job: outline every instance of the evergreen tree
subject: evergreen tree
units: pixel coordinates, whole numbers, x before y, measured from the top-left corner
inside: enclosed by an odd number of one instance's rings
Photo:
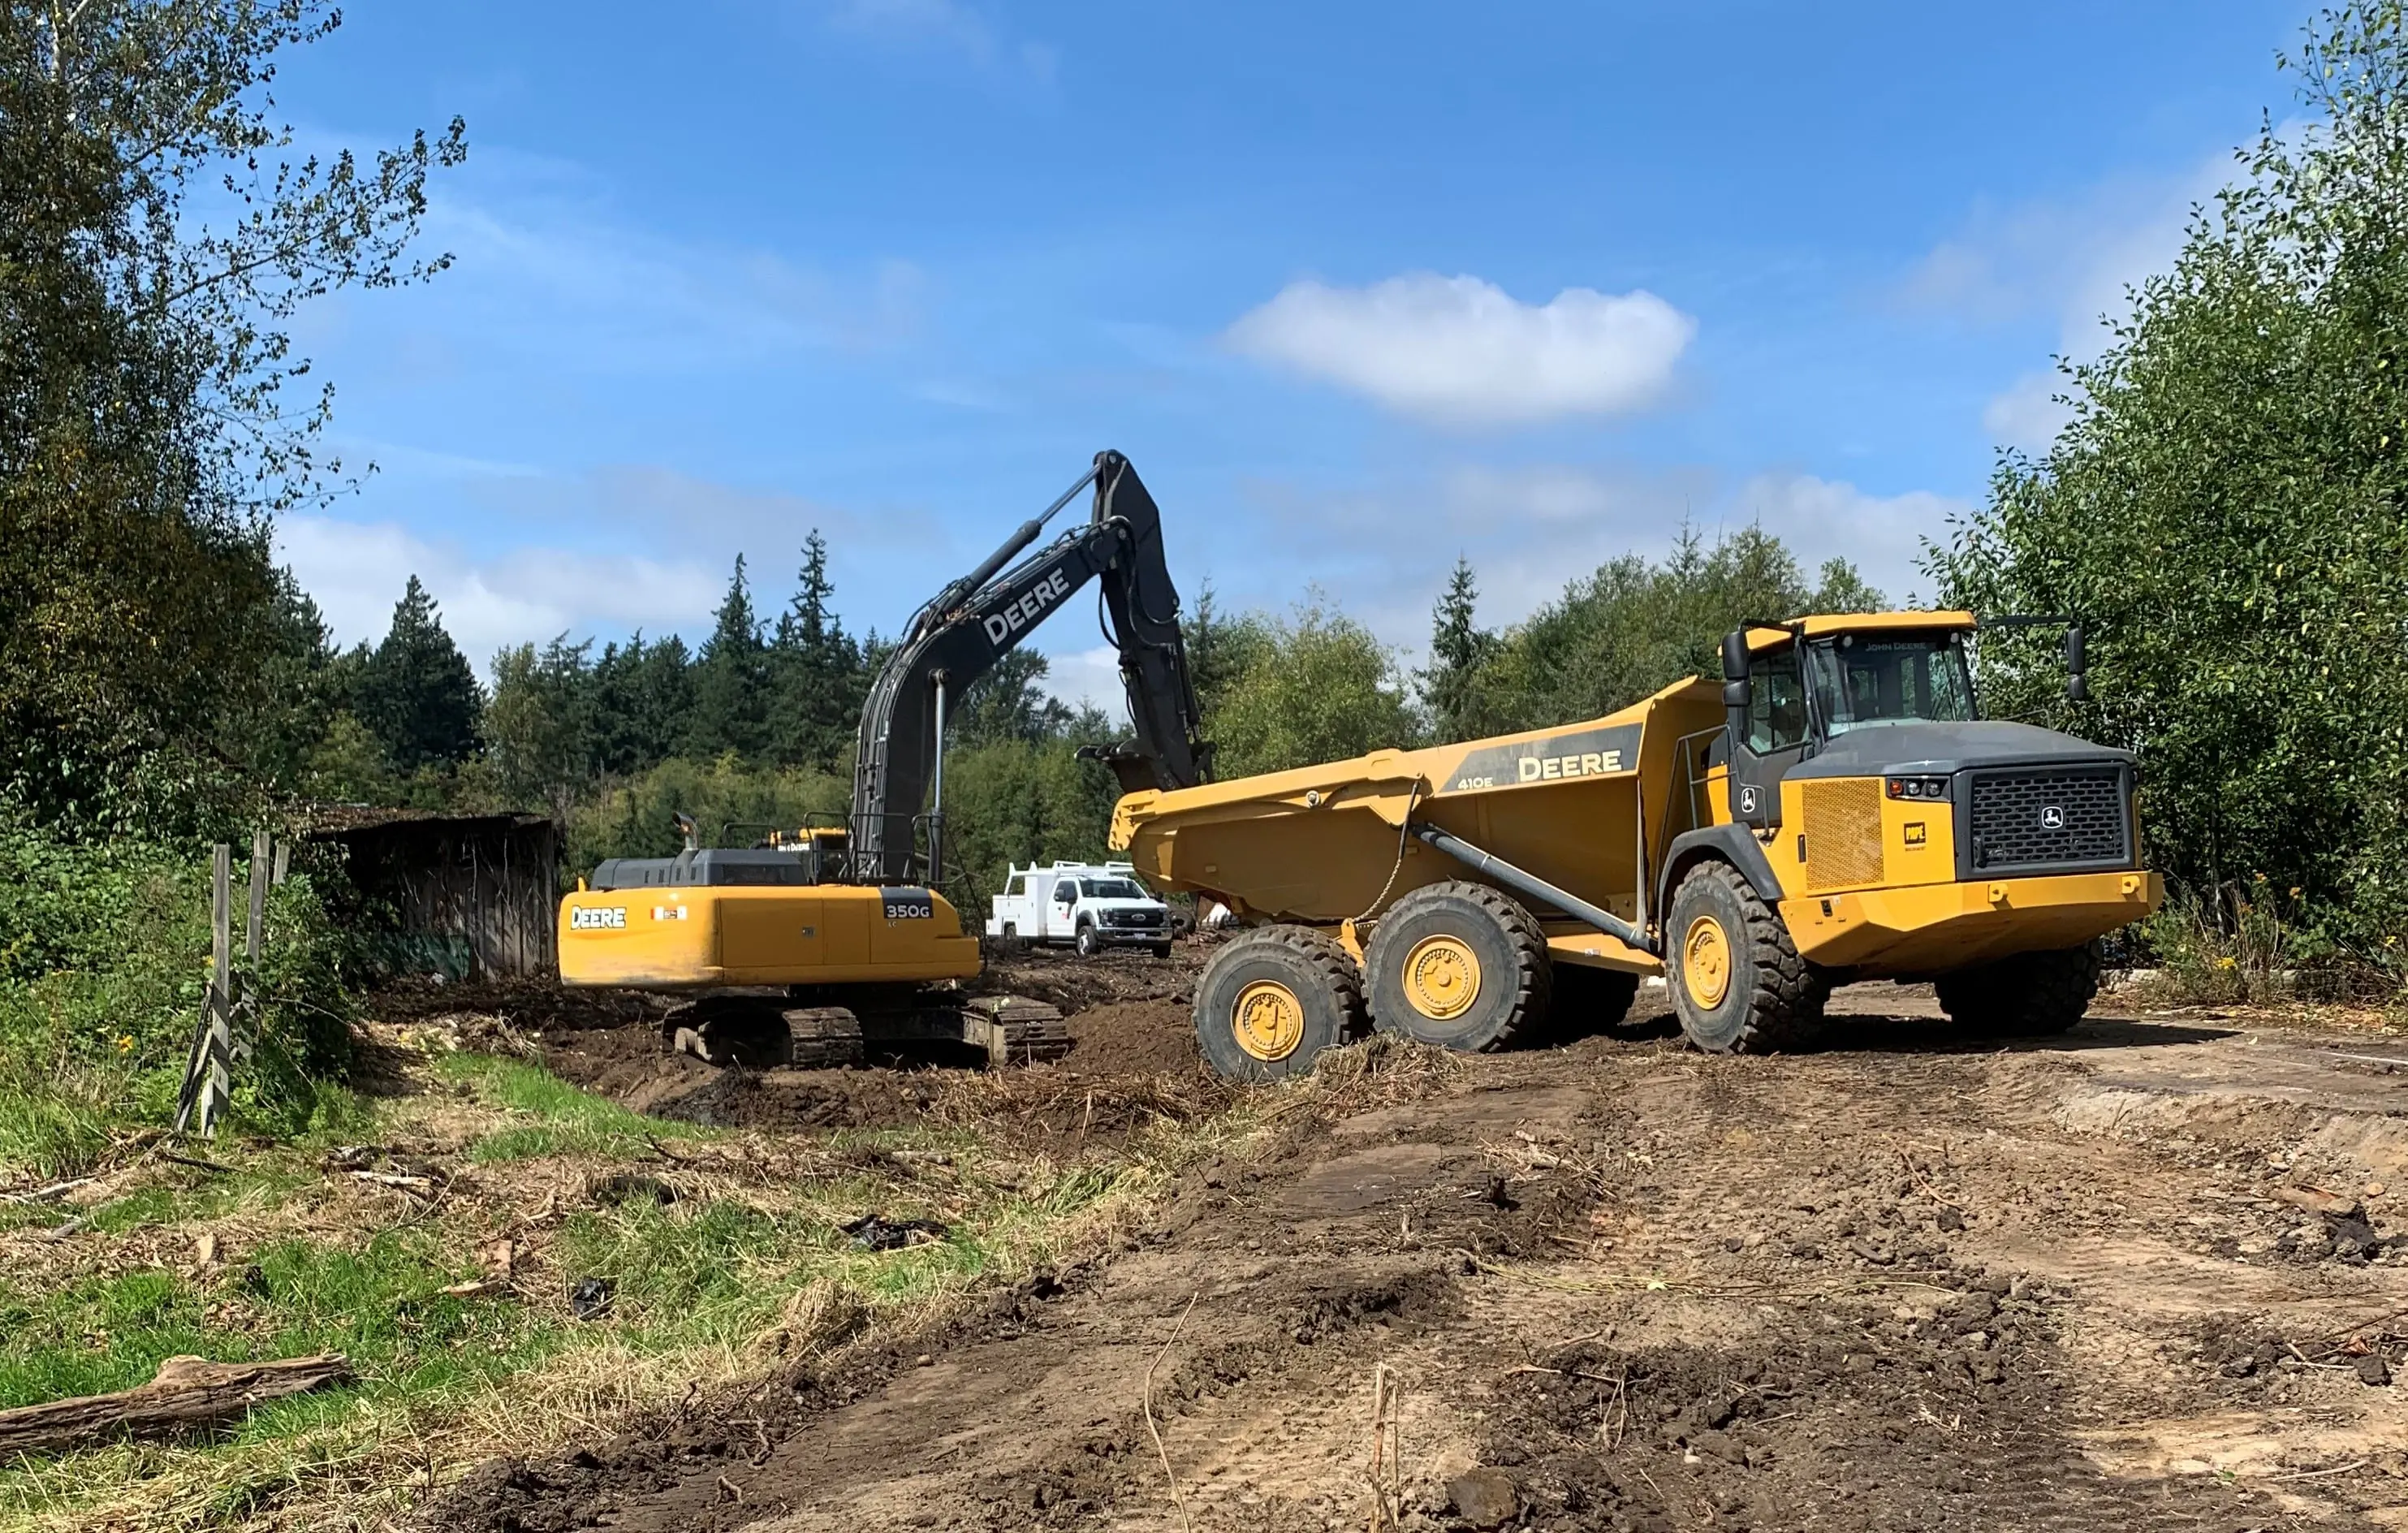
[[[830,767],[854,737],[867,684],[862,646],[846,634],[833,606],[834,586],[828,575],[826,542],[815,528],[807,537],[796,592],[779,619],[769,656],[768,677],[775,691],[768,704],[772,751],[781,764]]]
[[[1002,740],[1038,743],[1065,738],[1081,717],[1042,686],[1051,666],[1043,655],[1025,648],[1005,653],[988,672],[961,692],[948,722],[949,742],[966,747]]]
[[[1266,648],[1262,624],[1248,620],[1231,621],[1223,617],[1210,579],[1202,580],[1195,610],[1183,625],[1191,684],[1196,694],[1202,727],[1207,738],[1217,738],[1213,723],[1228,693],[1241,674],[1263,658]]]
[[[591,640],[570,645],[563,634],[539,651],[531,643],[507,647],[494,657],[493,695],[482,719],[482,732],[502,795],[517,805],[543,805],[562,818],[594,774],[594,666],[588,658]]]
[[[281,724],[250,725],[280,707],[272,633],[293,606],[269,560],[271,518],[325,494],[322,440],[331,393],[295,399],[285,386],[317,390],[308,361],[292,351],[291,322],[314,299],[342,287],[392,287],[443,266],[408,260],[431,170],[466,153],[461,126],[431,143],[423,134],[382,154],[290,153],[294,136],[268,115],[279,56],[333,32],[341,17],[325,0],[170,6],[150,0],[89,0],[74,5],[0,5],[0,788],[40,814],[87,824],[183,824],[242,797],[292,765],[252,755],[252,744],[283,750]]]
[[[436,602],[413,573],[396,608],[388,634],[368,658],[358,683],[355,709],[395,769],[408,774],[424,766],[463,761],[476,749],[481,697],[471,667],[441,623]]]
[[[1500,647],[1496,634],[1475,625],[1477,585],[1468,559],[1459,555],[1448,586],[1434,608],[1430,666],[1420,675],[1422,689],[1439,738],[1451,741],[1475,738],[1491,732],[1483,707],[1483,672]]]
[[[692,709],[687,730],[687,749],[697,757],[711,758],[731,753],[747,761],[763,756],[768,741],[769,663],[761,625],[752,607],[743,556],[738,554],[726,595],[716,611],[713,633],[701,649],[695,667]]]
[[[689,730],[693,691],[691,657],[677,635],[648,645],[639,630],[625,645],[607,644],[594,669],[591,735],[596,769],[612,776],[627,776],[651,768],[681,749]]]

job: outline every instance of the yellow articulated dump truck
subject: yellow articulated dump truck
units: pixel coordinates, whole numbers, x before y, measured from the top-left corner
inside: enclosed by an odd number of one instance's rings
[[[1997,1034],[2039,1034],[2071,1027],[2097,992],[2100,938],[2154,910],[2162,883],[2139,865],[2132,757],[2060,733],[1977,716],[1969,650],[1977,627],[2066,624],[2071,695],[2085,695],[2081,627],[2061,617],[1977,620],[1964,611],[1830,615],[1748,625],[1723,643],[1724,684],[1691,678],[1604,719],[1207,784],[1131,792],[1118,802],[1111,838],[1149,881],[1219,902],[1250,928],[1219,949],[1197,983],[1194,1014],[1205,1056],[1225,1076],[1263,1080],[1293,1072],[1365,1024],[1459,1050],[1493,1049],[1559,1020],[1590,1024],[1621,1017],[1643,976],[1664,975],[1685,1036],[1713,1053],[1774,1049],[1813,1027],[1834,983],[1869,979],[1936,981],[1941,1004],[1957,1023]]]

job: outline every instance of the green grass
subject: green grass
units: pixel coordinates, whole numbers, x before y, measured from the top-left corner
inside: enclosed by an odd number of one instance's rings
[[[0,1172],[12,1171],[35,1180],[71,1174],[95,1163],[110,1145],[109,1115],[77,1095],[56,1086],[25,1089],[0,1086]]]
[[[79,1277],[36,1291],[0,1289],[0,1408],[139,1384],[176,1354],[235,1361],[342,1351],[352,1362],[352,1384],[267,1404],[215,1438],[115,1445],[0,1467],[0,1524],[71,1527],[108,1518],[150,1526],[235,1526],[264,1514],[313,1516],[336,1485],[396,1487],[416,1462],[410,1446],[451,1423],[491,1421],[499,1401],[538,1423],[561,1419],[532,1401],[597,1376],[626,1381],[637,1402],[701,1371],[738,1369],[762,1338],[810,1314],[823,1340],[1054,1255],[1076,1219],[1151,1172],[1124,1163],[1078,1166],[1005,1184],[978,1174],[986,1147],[974,1132],[955,1127],[819,1136],[821,1147],[951,1149],[963,1170],[932,1182],[856,1158],[837,1173],[721,1196],[583,1208],[538,1239],[542,1257],[512,1295],[464,1299],[441,1289],[476,1274],[478,1246],[502,1231],[509,1211],[466,1199],[427,1210],[422,1222],[386,1230],[305,1235],[280,1220],[322,1206],[323,1148],[406,1130],[418,1098],[373,1107],[331,1099],[320,1132],[269,1147],[226,1139],[208,1153],[229,1168],[223,1175],[169,1170],[86,1212],[96,1258]],[[430,1063],[507,1121],[466,1151],[484,1163],[548,1156],[656,1159],[659,1140],[708,1141],[712,1130],[647,1119],[519,1061],[461,1054]],[[156,1264],[110,1269],[119,1253],[174,1262],[178,1244],[141,1232],[179,1225],[236,1231],[224,1262],[197,1275]],[[948,1221],[945,1239],[883,1254],[856,1247],[838,1226],[870,1211]],[[567,1312],[565,1289],[586,1275],[611,1280],[615,1299],[605,1317],[579,1322]],[[472,1455],[510,1447],[480,1436],[448,1451]],[[53,1223],[61,1212],[47,1206],[14,1223]]]
[[[366,1389],[423,1390],[467,1377],[490,1377],[524,1338],[531,1318],[517,1306],[455,1298],[439,1291],[466,1274],[423,1232],[383,1232],[352,1250],[294,1238],[265,1246],[243,1267],[195,1280],[158,1267],[96,1275],[48,1293],[0,1298],[0,1407],[119,1389],[147,1381],[165,1358],[186,1354],[236,1362],[337,1351],[350,1355]],[[273,1411],[252,1415],[244,1433],[274,1432]],[[320,1412],[338,1398],[328,1397],[303,1409]]]
[[[438,1067],[445,1076],[472,1083],[482,1100],[529,1121],[490,1133],[468,1150],[471,1160],[491,1163],[570,1154],[640,1155],[660,1139],[702,1139],[711,1132],[695,1125],[649,1118],[561,1081],[534,1064],[507,1058],[464,1053],[446,1056]]]

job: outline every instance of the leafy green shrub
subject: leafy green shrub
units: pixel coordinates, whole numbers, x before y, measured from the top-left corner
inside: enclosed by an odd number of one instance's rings
[[[209,959],[209,865],[197,851],[129,838],[72,845],[19,823],[0,826],[0,1163],[56,1169],[88,1161],[106,1142],[111,1125],[168,1120],[200,1010]],[[264,1130],[293,1133],[307,1125],[317,1107],[317,1082],[339,1077],[349,1060],[348,941],[330,923],[314,877],[302,871],[273,890],[268,902],[253,1053],[237,1075],[236,1110]]]

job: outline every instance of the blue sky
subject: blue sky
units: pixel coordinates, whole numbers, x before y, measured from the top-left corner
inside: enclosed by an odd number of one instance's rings
[[[295,339],[337,387],[336,445],[379,466],[361,493],[282,524],[280,544],[346,641],[380,634],[407,574],[423,574],[472,659],[521,638],[705,630],[735,554],[746,552],[766,608],[784,599],[805,531],[824,530],[847,621],[887,631],[1111,446],[1128,451],[1164,508],[1174,570],[1189,595],[1208,576],[1226,605],[1285,609],[1314,584],[1396,645],[1419,648],[1432,598],[1458,552],[1474,561],[1492,622],[1515,619],[1609,556],[1663,551],[1684,517],[1709,531],[1758,519],[1810,560],[1844,554],[1896,598],[1916,591],[1915,543],[1980,498],[1999,445],[2046,439],[2050,357],[2096,347],[2097,316],[2176,247],[2186,207],[2228,177],[2230,150],[2290,101],[2271,62],[2308,13],[2301,4],[1748,5],[1012,5],[968,0],[708,0],[683,7],[415,4],[353,7],[339,33],[285,64],[278,102],[311,143],[379,144],[465,114],[472,157],[435,185],[426,242],[458,261],[428,287],[337,297],[308,316]],[[1038,635],[1067,694],[1112,692],[1094,625],[1074,612]]]

